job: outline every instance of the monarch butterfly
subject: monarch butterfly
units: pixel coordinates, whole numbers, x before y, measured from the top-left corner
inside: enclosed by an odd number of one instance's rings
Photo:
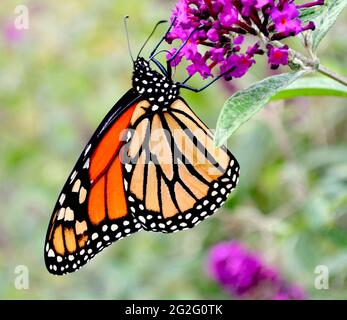
[[[190,108],[180,95],[180,89],[185,88],[198,92],[217,80],[220,76],[216,78],[203,88],[196,89],[172,80],[170,63],[175,57],[168,59],[166,68],[154,57],[165,36],[153,50],[148,60],[139,56],[149,37],[142,47],[134,63],[132,87],[112,108],[98,127],[83,151],[62,190],[56,204],[48,227],[44,252],[46,266],[49,272],[56,275],[74,272],[110,244],[140,230],[169,233],[191,228],[214,213],[224,202],[229,194],[236,186],[239,176],[239,163],[225,147],[217,148],[213,145],[212,133]],[[156,63],[158,71],[151,67],[150,62]],[[151,36],[156,27],[164,21],[160,21],[152,31]]]

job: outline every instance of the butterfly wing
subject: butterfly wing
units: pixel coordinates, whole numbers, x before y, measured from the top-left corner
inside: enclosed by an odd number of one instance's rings
[[[141,229],[141,224],[129,212],[123,184],[123,172],[120,157],[120,151],[124,138],[125,131],[139,103],[139,97],[131,89],[109,112],[92,137],[79,158],[71,174],[63,188],[54,209],[47,233],[45,247],[45,260],[47,269],[52,273],[58,275],[74,271],[86,263],[96,254],[113,242]]]
[[[125,146],[126,162],[124,173],[128,186],[126,191],[131,211],[140,222],[144,229],[152,231],[173,232],[192,227],[211,215],[220,207],[237,184],[239,176],[239,163],[225,147],[218,148],[214,147],[212,133],[193,112],[188,106],[183,99],[178,99],[168,109],[158,113],[151,113],[150,109],[145,110],[146,116],[141,116],[132,122],[132,140]]]

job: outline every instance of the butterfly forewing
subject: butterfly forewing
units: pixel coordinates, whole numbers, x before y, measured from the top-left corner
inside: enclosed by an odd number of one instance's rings
[[[125,139],[124,135],[137,106],[137,98],[133,92],[128,92],[112,109],[102,122],[85,148],[63,188],[55,206],[47,234],[45,248],[45,259],[48,270],[54,274],[62,274],[74,271],[87,262],[96,254],[113,242],[141,229],[141,224],[129,212],[123,182],[123,171],[119,152]]]

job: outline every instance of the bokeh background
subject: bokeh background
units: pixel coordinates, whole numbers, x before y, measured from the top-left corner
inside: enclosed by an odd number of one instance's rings
[[[132,46],[135,53],[148,35],[155,22],[169,17],[175,1],[151,0],[100,0],[70,1],[36,0],[17,2],[5,0],[0,5],[0,299],[7,299],[130,299],[235,299],[207,275],[206,268],[209,248],[220,241],[235,239],[260,256],[269,265],[278,270],[287,281],[303,288],[310,299],[347,299],[347,100],[332,97],[304,98],[273,103],[244,125],[230,138],[229,147],[241,164],[241,177],[238,189],[220,211],[212,218],[191,230],[170,235],[141,232],[108,248],[77,273],[60,277],[51,276],[45,269],[43,258],[43,247],[47,225],[59,191],[86,142],[107,111],[129,87],[132,67],[126,45],[123,17],[130,14],[129,29]],[[182,93],[196,113],[213,129],[224,100],[235,91],[270,74],[265,64],[260,61],[245,78],[229,83],[220,82],[200,94]],[[321,61],[335,71],[347,75],[346,11],[322,45],[319,54]],[[24,4],[29,7],[30,25],[28,30],[18,31],[13,28],[15,4]],[[14,285],[16,265],[26,265],[30,273],[30,289],[18,291]],[[317,290],[314,285],[316,265],[327,265],[330,273],[329,290]],[[145,53],[151,49],[163,33],[161,28],[150,42]],[[177,79],[184,75],[182,70],[177,70]],[[197,86],[202,82],[193,79],[193,84]]]

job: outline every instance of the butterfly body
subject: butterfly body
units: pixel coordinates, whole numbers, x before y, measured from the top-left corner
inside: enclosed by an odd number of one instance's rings
[[[54,209],[47,233],[45,248],[45,260],[47,268],[51,273],[59,275],[75,271],[85,264],[99,252],[114,242],[142,229],[149,231],[169,233],[191,228],[214,213],[224,202],[237,183],[239,175],[239,166],[235,158],[225,147],[217,148],[213,145],[212,133],[193,112],[179,95],[179,84],[173,82],[170,76],[161,74],[151,68],[149,62],[139,57],[135,62],[132,82],[133,86],[114,106],[99,126],[82,153],[62,190]]]
[[[176,84],[169,78],[161,74],[155,70],[151,69],[149,64],[146,60],[142,58],[138,58],[134,64],[134,69],[132,83],[134,88],[138,94],[142,96],[142,98],[148,100],[152,105],[153,112],[160,108],[159,107],[164,108],[172,104],[176,100],[179,95],[179,86]]]

